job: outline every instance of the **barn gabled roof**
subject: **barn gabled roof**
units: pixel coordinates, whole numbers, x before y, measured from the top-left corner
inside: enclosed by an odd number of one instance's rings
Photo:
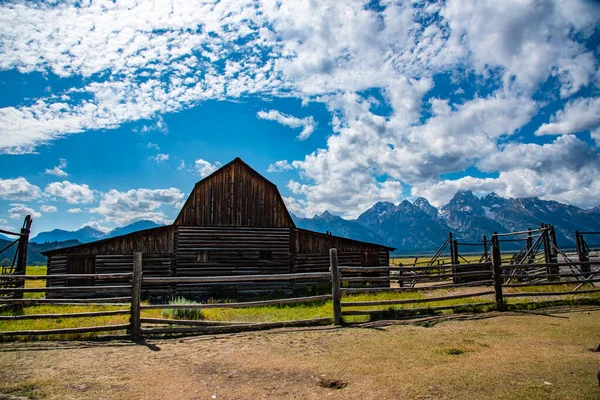
[[[271,207],[278,207],[278,211],[282,213],[286,227],[295,228],[295,224],[276,185],[270,181],[246,163],[241,158],[237,157],[230,162],[224,165],[209,175],[205,177],[196,183],[174,222],[175,225],[189,225],[189,219],[186,214],[193,206],[194,197],[199,190],[204,186],[210,185],[213,180],[233,167],[238,167],[252,175],[264,184],[274,195],[277,204],[271,204]]]

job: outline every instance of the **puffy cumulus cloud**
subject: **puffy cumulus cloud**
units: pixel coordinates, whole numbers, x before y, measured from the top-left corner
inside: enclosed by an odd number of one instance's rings
[[[271,110],[267,111],[259,111],[257,114],[257,118],[278,122],[278,123],[291,128],[302,128],[302,132],[296,137],[300,140],[305,140],[313,133],[316,126],[316,122],[312,116],[303,118],[299,118],[282,113],[276,110]]]
[[[45,170],[45,174],[52,175],[59,177],[65,177],[69,174],[64,171],[65,167],[66,169],[67,163],[66,159],[62,158],[60,159],[59,160],[59,165],[58,165],[51,169],[47,169]]]
[[[481,0],[465,2],[458,0],[449,0],[439,13],[448,24],[451,32],[449,39],[450,45],[459,47],[466,46],[471,55],[470,61],[479,73],[489,73],[496,68],[501,68],[504,84],[508,86],[515,84],[521,89],[531,93],[549,76],[557,76],[561,83],[561,95],[566,97],[574,93],[591,82],[594,78],[598,64],[591,53],[573,37],[574,30],[584,37],[589,37],[593,32],[593,27],[600,17],[600,8],[591,1],[561,1],[511,0],[499,2],[492,2]]]
[[[53,182],[47,185],[45,189],[45,194],[63,199],[68,203],[72,204],[89,203],[93,201],[95,196],[93,190],[89,188],[89,186],[85,184],[75,184],[68,181],[61,182]]]
[[[287,197],[285,196],[281,196],[289,212],[301,217],[305,217],[306,215],[305,210],[308,203],[304,200],[299,200],[291,196]]]
[[[25,205],[16,203],[17,204],[10,204],[10,208],[8,211],[9,218],[14,219],[21,219],[30,214],[32,218],[38,218],[43,215],[39,212],[38,212],[32,208]]]
[[[406,114],[385,118],[369,112],[370,105],[367,99],[354,95],[336,100],[340,107],[338,114],[343,116],[333,126],[335,133],[327,139],[327,149],[320,149],[307,156],[304,160],[292,162],[292,166],[299,169],[303,178],[307,181],[298,188],[294,184],[295,193],[304,195],[315,211],[331,210],[349,217],[357,215],[378,200],[397,202],[401,197],[403,184],[414,185],[426,180],[435,180],[440,174],[467,168],[478,159],[484,159],[497,151],[497,142],[502,138],[510,137],[521,126],[530,120],[536,109],[534,102],[525,98],[510,95],[501,90],[483,98],[476,98],[453,108],[444,99],[431,99],[432,116],[422,124],[415,124],[406,119]]]
[[[496,154],[518,152],[505,144],[525,140],[516,136],[542,106],[534,96],[541,86],[557,86],[556,93],[542,90],[543,102],[561,98],[570,104],[537,134],[566,131],[576,125],[569,116],[584,106],[571,98],[587,87],[594,89],[600,84],[597,54],[586,47],[600,19],[600,6],[590,1],[538,0],[415,2],[383,2],[374,8],[353,0],[319,1],[226,1],[195,4],[180,0],[135,3],[104,1],[89,3],[62,3],[51,7],[43,3],[1,4],[0,9],[0,69],[47,73],[80,78],[81,83],[58,93],[0,109],[0,151],[14,153],[32,152],[41,143],[89,129],[113,128],[125,122],[148,120],[163,123],[159,116],[191,107],[210,99],[235,100],[244,97],[292,97],[324,104],[331,115],[332,134],[324,146],[299,160],[273,166],[273,170],[293,167],[300,175],[292,184],[297,205],[309,213],[330,210],[350,217],[378,200],[398,201],[405,186],[425,191],[424,181],[431,187],[482,185],[488,180],[468,177],[451,184],[439,177],[472,167],[501,168]],[[570,183],[550,185],[551,174],[527,164],[518,169],[499,169],[494,185],[510,185],[521,170],[541,175],[544,185],[533,185],[556,197],[570,194]],[[271,109],[262,116],[301,128],[307,137],[315,124]],[[219,165],[200,159],[190,168],[205,177]],[[594,101],[589,100],[586,126],[597,139],[600,133],[593,120]],[[591,161],[577,171],[595,168]],[[450,79],[438,88],[439,76]],[[517,193],[514,184],[503,193]]]
[[[479,162],[480,169],[491,171],[500,171],[497,178],[479,178],[468,176],[453,180],[427,181],[415,184],[412,188],[412,195],[425,197],[438,206],[445,204],[460,189],[466,189],[481,193],[495,192],[504,197],[537,197],[577,205],[583,208],[597,206],[600,193],[600,155],[594,151],[584,142],[573,135],[560,136],[552,143],[542,145],[521,143],[513,143],[508,145],[500,152],[485,160]]]
[[[48,205],[43,205],[40,207],[40,211],[46,213],[52,213],[57,212],[57,207]]]
[[[83,212],[84,211],[80,208],[71,208],[67,210],[68,213],[75,214]]]
[[[160,153],[155,156],[149,158],[154,161],[158,164],[164,163],[164,162],[169,160],[169,154],[164,154]]]
[[[288,181],[288,187],[294,194],[304,196],[306,200],[302,199],[292,201],[288,197],[288,204],[292,205],[292,210],[300,216],[310,216],[321,213],[326,210],[350,218],[354,218],[378,201],[384,201],[397,202],[402,195],[403,187],[399,181],[389,180],[382,182],[377,182],[368,171],[361,171],[357,169],[347,174],[330,174],[326,177],[328,184],[305,185],[293,180]]]
[[[557,138],[554,142],[541,145],[528,143],[509,143],[499,152],[492,154],[485,159],[479,160],[477,164],[480,170],[487,172],[506,171],[521,169],[528,169],[533,171],[549,173],[564,168],[577,172],[588,165],[600,166],[600,155],[584,142],[573,135],[566,135]]]
[[[271,172],[269,173],[275,172],[288,171],[294,169],[293,165],[289,164],[287,160],[279,160],[281,161],[277,161],[273,164],[270,164],[266,172]]]
[[[174,204],[182,200],[184,195],[179,189],[173,188],[167,189],[133,189],[125,192],[121,192],[113,189],[103,194],[98,207],[90,209],[90,212],[99,214],[103,216],[105,222],[113,222],[120,225],[127,224],[137,220],[144,219],[151,220],[158,223],[164,223],[168,222],[165,215],[159,208],[164,204]]]
[[[211,174],[215,171],[221,166],[220,162],[211,163],[203,159],[197,159],[194,163],[193,171],[197,173],[201,178],[203,178]]]
[[[540,126],[535,133],[537,135],[551,135],[577,133],[589,130],[597,145],[600,145],[600,97],[595,98],[582,98],[571,101],[567,103],[564,109],[559,111],[552,116],[549,123],[545,123]]]
[[[41,191],[39,187],[29,183],[23,176],[15,179],[0,179],[0,198],[7,200],[29,201],[40,197]]]

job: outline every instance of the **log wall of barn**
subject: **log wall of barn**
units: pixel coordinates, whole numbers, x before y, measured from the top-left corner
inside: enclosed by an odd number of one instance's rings
[[[98,254],[85,256],[93,258],[94,272],[98,274],[129,273],[133,271],[133,254]],[[162,254],[144,253],[142,259],[142,270],[143,276],[152,277],[160,277],[171,276],[171,254]],[[48,298],[58,298],[69,297],[73,298],[96,297],[130,296],[130,289],[119,292],[101,293],[96,295],[86,292],[77,293],[73,292],[68,294],[53,292],[46,293]],[[143,283],[142,288],[142,294],[143,298],[150,297],[167,296],[171,294],[171,286],[167,284]],[[48,257],[48,275],[69,273],[67,265],[69,256],[56,255]],[[77,286],[91,285],[96,286],[130,285],[130,279],[95,279],[97,280],[77,284]],[[68,282],[64,279],[48,279],[48,287],[69,286]]]
[[[257,228],[278,227],[295,227],[275,185],[267,180],[239,159],[237,159],[201,181],[195,186],[174,223],[176,225],[194,226],[233,227],[253,227]]]
[[[258,228],[177,226],[175,233],[175,263],[174,272],[175,276],[219,276],[269,274],[282,274],[291,272],[290,251],[290,228]],[[181,294],[192,294],[200,297],[245,296],[281,290],[289,292],[291,285],[286,282],[261,282],[259,283],[241,283],[234,285],[223,284],[217,285],[177,284],[176,293]]]
[[[133,253],[139,251],[143,252],[143,275],[148,276],[170,276],[174,237],[174,226],[168,226],[135,232],[121,236],[92,243],[75,246],[51,252],[48,256],[48,275],[57,274],[73,273],[68,266],[70,257],[88,257],[93,259],[93,273],[112,273],[133,272]],[[143,294],[148,294],[151,289],[153,297],[169,293],[170,287],[164,284],[157,284],[151,285],[145,284],[143,288]],[[48,287],[64,286],[70,283],[62,279],[49,279],[47,283]],[[125,284],[120,280],[97,280],[93,284],[98,286],[116,284]],[[64,293],[49,292],[47,296],[56,298],[66,297]],[[94,296],[106,297],[130,294],[110,292],[112,293]],[[85,294],[71,293],[68,297],[79,297]]]
[[[329,255],[329,249],[336,248],[338,253],[338,266],[361,267],[389,266],[389,251],[385,248],[381,246],[319,233],[301,229],[295,229],[293,234],[294,262],[293,271],[298,273],[317,272],[325,272],[329,271],[330,262]],[[371,276],[376,277],[386,275],[379,273],[363,274],[363,276]],[[381,282],[372,282],[371,285],[382,286]],[[345,274],[345,276],[358,276],[362,274]],[[299,281],[298,284],[309,284],[309,282],[303,282]]]

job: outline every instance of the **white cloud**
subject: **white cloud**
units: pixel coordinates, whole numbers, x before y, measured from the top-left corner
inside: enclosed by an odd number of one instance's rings
[[[23,204],[10,204],[11,207],[8,211],[9,218],[14,219],[22,219],[26,216],[30,214],[32,218],[38,218],[42,216],[42,214],[34,210],[34,209]]]
[[[197,174],[198,173],[201,178],[204,178],[209,175],[215,171],[221,166],[220,162],[211,163],[205,160],[201,159],[197,159],[194,164],[194,170]]]
[[[600,195],[600,155],[588,147],[586,143],[571,135],[557,137],[554,142],[542,145],[521,143],[509,143],[502,151],[485,160],[479,162],[480,168],[486,171],[500,171],[498,178],[477,178],[468,176],[453,180],[426,181],[413,185],[412,195],[426,197],[433,204],[439,206],[445,204],[460,188],[482,193],[495,192],[504,197],[539,197],[543,199],[569,203],[584,207],[596,206]]]
[[[169,160],[169,154],[164,154],[160,153],[155,156],[149,158],[153,160],[158,164],[164,163],[165,161]]]
[[[158,116],[157,120],[153,123],[148,125],[144,124],[141,128],[133,130],[135,131],[143,135],[143,134],[151,132],[158,132],[166,134],[168,133],[168,127],[165,122],[162,116]],[[154,145],[158,151],[158,146],[154,144]],[[148,146],[150,148],[151,143],[149,143]]]
[[[300,140],[305,140],[313,133],[316,126],[316,122],[312,116],[301,118],[294,117],[280,112],[276,110],[271,110],[267,111],[260,111],[256,114],[258,118],[277,122],[280,124],[293,128],[302,128],[301,133],[296,137]]]
[[[158,151],[160,150],[160,148],[158,144],[150,142],[148,142],[147,147],[147,148],[152,149],[154,149]]]
[[[180,164],[178,168],[178,170],[182,170],[185,169],[185,163],[183,159],[182,161],[181,159]]]
[[[117,224],[122,225],[141,219],[147,219],[159,223],[168,223],[167,219],[164,213],[160,209],[161,205],[166,204],[174,204],[183,199],[184,195],[179,189],[173,188],[167,189],[140,189],[121,192],[113,189],[103,194],[98,207],[91,209],[90,212],[99,214],[103,216],[105,222],[113,222]]]
[[[40,207],[40,211],[46,213],[53,213],[57,211],[57,207],[48,205],[43,205]]]
[[[300,217],[307,217],[305,209],[308,205],[306,201],[299,200],[291,196],[287,197],[283,196],[282,197],[288,211]]]
[[[87,184],[83,184],[81,185],[72,183],[68,181],[61,182],[53,182],[47,185],[45,189],[46,194],[64,199],[67,203],[72,204],[89,203],[94,200],[94,194]]]
[[[583,98],[571,101],[567,103],[564,109],[557,112],[552,116],[549,123],[545,123],[540,126],[535,133],[537,135],[552,135],[576,133],[586,131],[591,131],[593,137],[600,146],[600,97],[594,98]]]
[[[63,3],[50,8],[42,3],[3,4],[0,8],[0,69],[82,78],[83,83],[50,95],[0,109],[0,152],[29,153],[43,143],[89,129],[112,129],[126,122],[140,121],[139,133],[168,130],[161,115],[174,113],[211,99],[220,100],[259,97],[290,97],[323,104],[331,114],[332,133],[325,145],[302,159],[270,166],[271,170],[295,168],[300,175],[294,182],[297,204],[305,210],[332,210],[349,217],[374,200],[398,200],[406,184],[420,190],[425,181],[433,187],[488,185],[487,181],[456,180],[451,184],[439,177],[474,167],[499,170],[491,185],[505,185],[506,194],[519,192],[513,182],[522,170],[541,175],[544,185],[530,184],[551,196],[572,196],[571,183],[549,184],[550,175],[532,164],[552,162],[543,153],[511,169],[497,157],[527,154],[512,142],[526,140],[515,136],[553,96],[570,101],[565,108],[539,129],[537,134],[567,134],[586,129],[600,142],[596,100],[571,100],[586,86],[594,94],[600,84],[597,55],[582,44],[594,34],[600,15],[600,7],[591,1],[533,0],[381,3],[378,11],[362,2],[346,0],[332,1],[255,2],[247,0],[196,4],[175,1],[167,6],[124,2],[83,4]],[[310,136],[316,121],[265,110],[258,115],[301,130],[300,139]],[[203,177],[219,166],[200,159],[191,168]],[[436,92],[439,73],[449,77],[451,99],[443,97],[445,88]],[[576,168],[573,163],[560,170],[566,172],[595,171],[594,159]],[[550,99],[538,100],[534,95],[542,83],[550,87],[557,81],[556,91],[541,93]],[[423,102],[430,92],[440,97]],[[582,144],[568,142],[579,150]],[[600,178],[591,177],[591,187]]]
[[[185,203],[185,200],[181,200],[183,201],[179,201],[174,204],[174,208],[179,211],[180,210],[181,210]]]
[[[53,175],[59,177],[65,177],[70,175],[63,170],[67,167],[67,163],[66,159],[62,158],[60,159],[59,160],[59,165],[51,169],[47,169],[45,170],[45,174]]]
[[[75,214],[83,212],[84,211],[80,208],[71,208],[67,210],[68,213]]]
[[[440,13],[448,23],[451,31],[449,42],[456,47],[464,45],[471,53],[473,65],[479,73],[489,73],[495,68],[502,67],[503,81],[507,87],[514,84],[530,93],[549,76],[557,75],[561,82],[561,95],[566,96],[574,93],[582,87],[590,83],[595,73],[594,58],[585,48],[574,40],[572,34],[573,30],[577,30],[585,36],[591,35],[590,29],[600,17],[600,8],[587,1],[546,1],[546,2],[511,0],[497,2],[479,1],[464,2],[457,0],[449,0]]]
[[[267,170],[268,173],[277,172],[286,171],[294,169],[293,165],[289,164],[287,160],[279,160],[281,161],[277,161],[273,164],[270,164]]]
[[[0,179],[0,198],[7,200],[13,200],[28,201],[40,197],[41,191],[39,187],[29,183],[23,176],[15,179]]]
[[[5,219],[0,219],[0,229],[7,231],[16,232],[16,230],[13,226],[9,225],[8,226],[8,221]]]

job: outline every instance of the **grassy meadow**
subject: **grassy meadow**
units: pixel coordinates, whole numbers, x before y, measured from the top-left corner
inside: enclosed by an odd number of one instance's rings
[[[319,301],[310,303],[240,308],[212,308],[199,311],[192,316],[178,315],[171,310],[164,311],[159,309],[142,310],[142,318],[202,319],[212,321],[259,322],[280,322],[304,319],[331,317],[333,313],[331,301]],[[374,310],[387,311],[383,316],[396,317],[415,314],[413,309],[419,308],[418,314],[432,314],[427,308],[442,306],[465,306],[457,311],[484,312],[494,310],[494,295],[478,296],[478,297],[398,305],[362,306],[344,306],[342,310]],[[129,315],[113,315],[115,316],[10,320],[0,320],[0,331],[59,329],[108,325],[125,324],[129,323]],[[414,292],[389,292],[343,295],[342,302],[354,302],[388,300],[415,300],[466,293],[474,293],[491,290],[491,287],[467,287],[429,290]],[[507,302],[508,309],[529,309],[551,305],[586,304],[600,304],[600,292],[591,294],[560,296],[549,296],[537,298],[510,298]],[[25,306],[18,308],[0,310],[0,315],[54,314],[122,310],[128,310],[130,306],[96,305],[48,305]],[[557,286],[539,286],[519,288],[505,288],[505,293],[529,292],[567,291],[575,289],[576,283],[566,284]],[[107,333],[87,333],[62,335],[40,336],[36,338],[58,339],[75,338],[87,339],[101,336]],[[348,323],[365,322],[370,320],[370,316],[346,316],[344,320]],[[45,275],[46,267],[27,267],[27,275]],[[46,282],[42,280],[28,280],[25,287],[44,287]],[[44,292],[25,293],[25,298],[43,298]],[[126,335],[125,330],[111,333],[111,335]],[[474,304],[490,302],[493,304],[483,306]],[[448,314],[454,311],[446,310],[440,312]]]

